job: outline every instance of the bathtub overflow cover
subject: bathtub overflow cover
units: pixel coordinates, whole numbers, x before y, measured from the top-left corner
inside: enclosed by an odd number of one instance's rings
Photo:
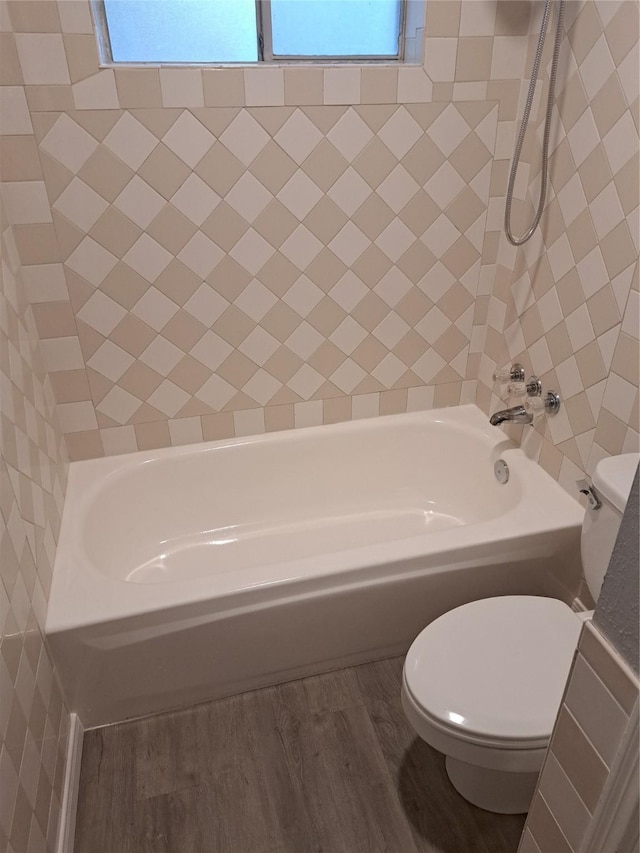
[[[508,482],[509,478],[509,469],[507,463],[502,459],[500,459],[495,462],[494,467],[494,473],[496,478],[499,483],[504,485]]]

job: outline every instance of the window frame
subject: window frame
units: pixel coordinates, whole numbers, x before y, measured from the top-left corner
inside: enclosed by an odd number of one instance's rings
[[[170,62],[146,61],[118,61],[113,59],[104,0],[90,0],[99,50],[101,67],[203,67],[253,67],[282,65],[355,65],[359,64],[382,65],[421,64],[422,31],[424,27],[426,0],[400,0],[401,6],[397,54],[387,55],[329,55],[307,56],[274,54],[272,42],[270,0],[255,0],[256,16],[257,61],[235,61],[212,60],[206,63],[195,61]]]

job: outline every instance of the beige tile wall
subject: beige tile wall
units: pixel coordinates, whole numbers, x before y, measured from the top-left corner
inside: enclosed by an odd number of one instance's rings
[[[551,183],[543,229],[524,249],[513,250],[501,234],[503,201],[523,76],[530,65],[543,3],[440,0],[427,6],[424,67],[372,68],[99,69],[86,0],[9,3],[16,31],[4,49],[3,174],[10,187],[9,206],[34,312],[72,459],[472,400],[488,410],[503,403],[493,396],[492,369],[517,358],[561,393],[565,403],[558,417],[512,433],[569,491],[581,470],[590,473],[600,456],[638,447],[637,366],[637,1],[568,2],[552,144]],[[525,144],[515,231],[531,208],[525,177],[536,190],[538,143]],[[55,65],[42,80],[39,62],[45,46]],[[538,97],[538,133],[544,104]]]
[[[578,853],[584,849],[584,840],[612,769],[631,723],[633,714],[637,716],[638,678],[590,622],[583,630],[563,701],[519,848],[519,853]]]
[[[480,373],[479,399],[486,408],[499,402],[489,396],[493,366],[518,360],[541,378],[545,387],[558,389],[564,401],[558,416],[542,420],[524,436],[532,455],[571,492],[576,479],[590,473],[603,456],[638,450],[639,295],[638,290],[638,32],[639,4],[634,0],[615,2],[568,3],[551,140],[549,196],[541,228],[527,245],[515,250],[502,237],[488,312],[489,320]],[[523,202],[514,211],[515,234],[523,233],[537,204],[540,167],[539,153],[546,101],[546,89],[532,125],[537,130],[526,140],[519,195]],[[545,67],[547,73],[551,44],[547,44]],[[533,191],[522,191],[528,178]]]
[[[71,299],[38,304],[35,315],[49,369],[53,372],[63,428],[71,434],[126,427],[141,445],[144,424],[190,418],[336,397],[398,390],[425,384],[456,383],[456,403],[465,380],[484,231],[497,112],[492,103],[394,106],[247,109],[101,111],[97,117],[80,111],[33,117]],[[31,240],[32,223],[19,226],[19,239]]]
[[[59,814],[69,716],[43,636],[47,605],[66,480],[65,449],[55,416],[55,406],[50,382],[43,370],[32,311],[27,303],[11,227],[7,227],[0,207],[1,256],[0,285],[0,713],[0,850],[45,852],[54,850]]]
[[[504,192],[504,153],[497,150],[512,131],[527,43],[530,3],[444,0],[428,4],[424,67],[376,68],[99,69],[87,1],[9,3],[15,35],[7,37],[3,177],[10,187],[9,210],[70,456],[76,458],[435,405],[473,400],[480,353],[473,323],[483,322],[489,293],[479,293],[482,264],[495,264],[499,233],[485,221],[490,204]]]

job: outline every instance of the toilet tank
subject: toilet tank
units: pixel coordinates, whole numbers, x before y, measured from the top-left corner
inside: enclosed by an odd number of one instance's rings
[[[607,570],[635,473],[640,457],[638,452],[605,458],[598,463],[593,476],[593,486],[603,505],[598,509],[587,507],[583,523],[581,542],[581,554],[584,573],[587,585],[596,602]]]

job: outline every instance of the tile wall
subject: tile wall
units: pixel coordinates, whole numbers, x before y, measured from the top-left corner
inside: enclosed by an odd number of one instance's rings
[[[599,457],[637,446],[637,143],[637,0],[568,1],[552,141],[551,183],[542,232],[523,249],[513,250],[501,234],[503,201],[523,79],[534,49],[543,3],[441,0],[427,5],[424,67],[376,68],[99,69],[88,3],[83,0],[8,3],[16,35],[7,35],[4,56],[3,176],[24,274],[71,459],[474,400],[487,410],[502,403],[491,396],[493,367],[518,358],[566,401],[559,416],[525,432],[527,450],[570,490],[580,470],[591,473]],[[535,192],[543,98],[537,97],[537,138],[527,139],[515,213],[516,232],[532,206],[527,179]]]
[[[550,181],[547,205],[539,232],[522,248],[515,250],[502,237],[489,305],[487,333],[480,373],[479,398],[488,409],[493,365],[519,361],[542,379],[544,387],[558,389],[564,402],[559,415],[539,421],[536,431],[528,429],[525,442],[546,470],[572,492],[577,478],[590,474],[603,456],[638,450],[639,317],[638,268],[638,77],[638,2],[602,2],[568,3],[551,137]],[[540,179],[540,150],[547,88],[537,102],[536,131],[526,141],[518,193],[522,201],[514,210],[514,232],[524,233],[537,205]],[[547,87],[552,37],[550,32],[544,57]]]
[[[13,235],[0,209],[1,250],[0,291],[0,548],[0,849],[13,853],[53,851],[60,809],[69,716],[43,637],[45,619],[66,480],[65,448],[57,423],[51,383],[43,371],[32,311],[26,302]]]
[[[620,750],[630,729],[637,724],[638,704],[638,678],[592,624],[587,624],[583,630],[563,701],[519,848],[518,853],[576,853],[585,850],[585,839],[608,782],[612,770],[620,759]],[[637,743],[630,746],[637,752]]]
[[[8,3],[15,32],[6,42],[3,178],[10,188],[8,203],[29,294],[71,459],[472,400],[480,355],[475,327],[489,296],[479,291],[481,266],[496,262],[499,226],[487,228],[487,209],[504,191],[505,161],[525,65],[531,3],[523,2],[428,3],[424,68],[99,69],[87,1]]]
[[[48,363],[55,376],[61,420],[67,431],[92,435],[122,442],[129,433],[133,448],[162,425],[166,440],[185,431],[180,419],[206,418],[217,413],[279,406],[350,395],[454,383],[456,403],[465,379],[488,199],[497,109],[491,104],[449,104],[301,108],[172,110],[111,111],[96,118],[77,111],[33,117],[55,224],[61,240],[70,300],[44,303],[35,312]]]
[[[569,490],[580,471],[591,473],[600,456],[638,447],[637,95],[638,4],[636,0],[568,1],[552,141],[551,182],[542,230],[525,248],[514,250],[501,234],[504,193],[524,75],[534,50],[543,3],[440,0],[427,6],[424,68],[99,69],[88,4],[83,0],[9,3],[14,28],[4,52],[5,112],[2,162],[11,220],[71,459],[474,400],[487,410],[500,404],[490,377],[496,365],[519,359],[564,397],[561,414],[524,433],[526,449]],[[514,219],[516,231],[532,207],[527,181],[536,192],[543,97],[539,97],[521,168]]]

